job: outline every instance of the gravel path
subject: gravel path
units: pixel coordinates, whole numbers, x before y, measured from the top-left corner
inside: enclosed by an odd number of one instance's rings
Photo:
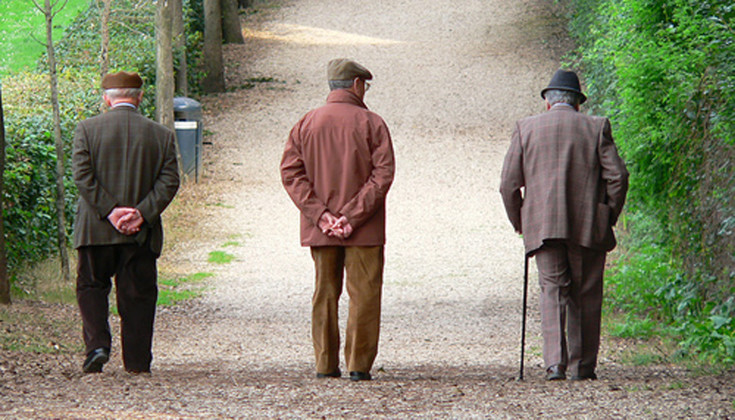
[[[241,86],[260,78],[253,88],[236,90],[204,100],[208,146],[203,180],[196,186],[188,185],[178,199],[176,225],[161,265],[163,271],[186,273],[214,271],[204,298],[158,313],[153,375],[131,376],[123,373],[117,352],[103,375],[80,375],[78,355],[60,361],[61,368],[32,370],[44,380],[18,379],[3,389],[12,404],[0,412],[12,417],[71,418],[510,418],[533,417],[604,418],[735,418],[733,374],[696,377],[681,369],[663,365],[639,368],[621,364],[621,344],[604,336],[598,382],[546,384],[542,378],[535,278],[532,272],[525,382],[516,381],[519,353],[523,256],[522,244],[507,222],[498,193],[500,167],[515,119],[543,111],[539,93],[570,46],[548,0],[397,0],[368,3],[355,1],[295,0],[281,8],[247,18],[247,45],[227,47],[228,86]],[[388,198],[388,233],[380,352],[371,383],[315,379],[310,334],[310,301],[313,288],[313,269],[308,250],[298,246],[298,213],[281,186],[278,165],[288,130],[308,110],[322,104],[326,96],[325,68],[327,60],[341,56],[356,58],[376,75],[365,103],[385,118],[393,134],[397,164],[396,180]],[[206,255],[216,249],[236,255],[235,262],[213,268]],[[342,300],[342,322],[346,315],[347,297]]]

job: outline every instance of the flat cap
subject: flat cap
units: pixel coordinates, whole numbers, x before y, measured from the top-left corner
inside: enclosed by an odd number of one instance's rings
[[[373,77],[370,71],[356,62],[352,60],[344,58],[332,59],[328,64],[327,72],[328,74],[328,80],[351,80],[357,77],[358,78],[366,80],[371,80]]]
[[[143,82],[140,76],[134,72],[129,72],[121,71],[116,73],[110,73],[105,75],[102,80],[101,85],[103,89],[112,89],[139,88],[142,86]]]

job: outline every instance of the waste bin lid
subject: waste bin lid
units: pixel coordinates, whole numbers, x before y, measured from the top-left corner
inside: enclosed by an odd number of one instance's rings
[[[202,116],[202,108],[200,103],[193,99],[186,97],[175,97],[173,100],[174,115],[176,120],[201,120]]]
[[[201,109],[201,104],[197,101],[191,98],[185,97],[174,97],[173,102],[174,110],[182,110]]]

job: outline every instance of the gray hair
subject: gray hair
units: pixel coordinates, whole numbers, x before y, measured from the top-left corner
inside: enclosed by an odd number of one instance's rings
[[[142,89],[138,88],[113,88],[111,89],[107,89],[103,92],[108,98],[113,99],[137,99],[142,91]]]
[[[330,89],[331,90],[344,89],[348,89],[352,87],[355,81],[351,80],[330,80],[328,81]]]
[[[574,92],[562,90],[555,89],[551,89],[546,91],[544,97],[548,102],[552,106],[558,103],[563,103],[571,105],[576,107],[580,105],[582,97],[578,94]]]

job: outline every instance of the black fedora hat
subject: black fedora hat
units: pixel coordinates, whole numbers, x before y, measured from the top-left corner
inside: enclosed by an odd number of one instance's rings
[[[574,92],[581,96],[580,104],[586,101],[586,96],[582,93],[578,77],[574,71],[567,71],[559,69],[554,75],[546,88],[541,91],[541,97],[545,99],[545,93],[549,90],[560,90]]]

